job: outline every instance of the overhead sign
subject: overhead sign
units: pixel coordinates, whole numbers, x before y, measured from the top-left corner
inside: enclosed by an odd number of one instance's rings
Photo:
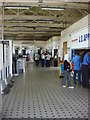
[[[78,38],[77,38],[73,40],[71,41],[74,42],[78,40]]]
[[[85,27],[78,30],[71,34],[71,49],[82,49],[89,48],[90,34],[88,27],[89,26],[85,26]]]
[[[90,39],[90,33],[85,34],[79,36],[79,37],[72,40],[72,42],[74,42],[78,41],[79,43],[82,42],[86,41]]]
[[[79,42],[83,42],[89,40],[90,36],[90,33],[86,34],[79,36]]]

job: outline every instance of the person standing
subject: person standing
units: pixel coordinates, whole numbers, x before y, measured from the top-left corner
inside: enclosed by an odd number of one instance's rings
[[[51,56],[49,52],[48,53],[46,56],[46,67],[50,67],[50,62]]]
[[[89,78],[90,72],[89,74],[90,70],[89,71],[90,63],[90,50],[88,50],[84,56],[84,58],[82,64],[82,86],[88,88],[89,88]]]
[[[39,57],[38,51],[35,55],[35,58],[36,66],[38,66],[39,62],[40,55]]]
[[[42,67],[44,67],[44,62],[45,58],[44,51],[41,56],[42,60]]]
[[[51,64],[51,54],[49,52],[49,68]]]
[[[66,54],[64,60],[64,73],[63,86],[65,89],[66,85],[66,80],[68,80],[68,88],[73,88],[75,87],[71,86],[71,82],[70,71],[70,62],[69,64],[68,54]]]
[[[79,52],[76,52],[76,54],[74,58],[73,57],[72,62],[74,65],[74,84],[76,84],[76,75],[78,72],[78,83],[80,86],[81,82],[80,75],[81,77],[80,73],[81,67],[81,59],[79,55]]]

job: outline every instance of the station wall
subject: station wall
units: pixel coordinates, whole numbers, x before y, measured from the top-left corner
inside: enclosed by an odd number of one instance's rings
[[[90,39],[90,34],[89,27],[90,29],[90,24],[88,20],[88,19],[90,16],[90,14],[88,15],[77,22],[73,24],[73,25],[61,32],[61,38],[59,46],[60,44],[59,48],[60,52],[61,55],[61,49],[63,49],[63,43],[66,42],[67,42],[67,48],[70,48],[70,58],[71,56],[71,50],[74,49],[85,49],[90,47],[89,45],[90,45],[89,43]]]
[[[46,48],[48,49],[52,49],[52,58],[54,55],[54,49],[59,49],[60,37],[61,36],[55,36],[51,38],[46,42]],[[58,55],[59,55],[59,54],[58,53]]]

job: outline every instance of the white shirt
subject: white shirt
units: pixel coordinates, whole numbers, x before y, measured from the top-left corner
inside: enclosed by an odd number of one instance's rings
[[[46,60],[50,60],[51,56],[51,55],[48,54]]]
[[[41,57],[43,58],[41,59],[45,59],[45,55],[43,53]]]

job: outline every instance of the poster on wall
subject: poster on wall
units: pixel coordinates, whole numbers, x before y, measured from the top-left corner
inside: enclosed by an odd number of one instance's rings
[[[63,61],[63,48],[61,48],[61,61]]]

